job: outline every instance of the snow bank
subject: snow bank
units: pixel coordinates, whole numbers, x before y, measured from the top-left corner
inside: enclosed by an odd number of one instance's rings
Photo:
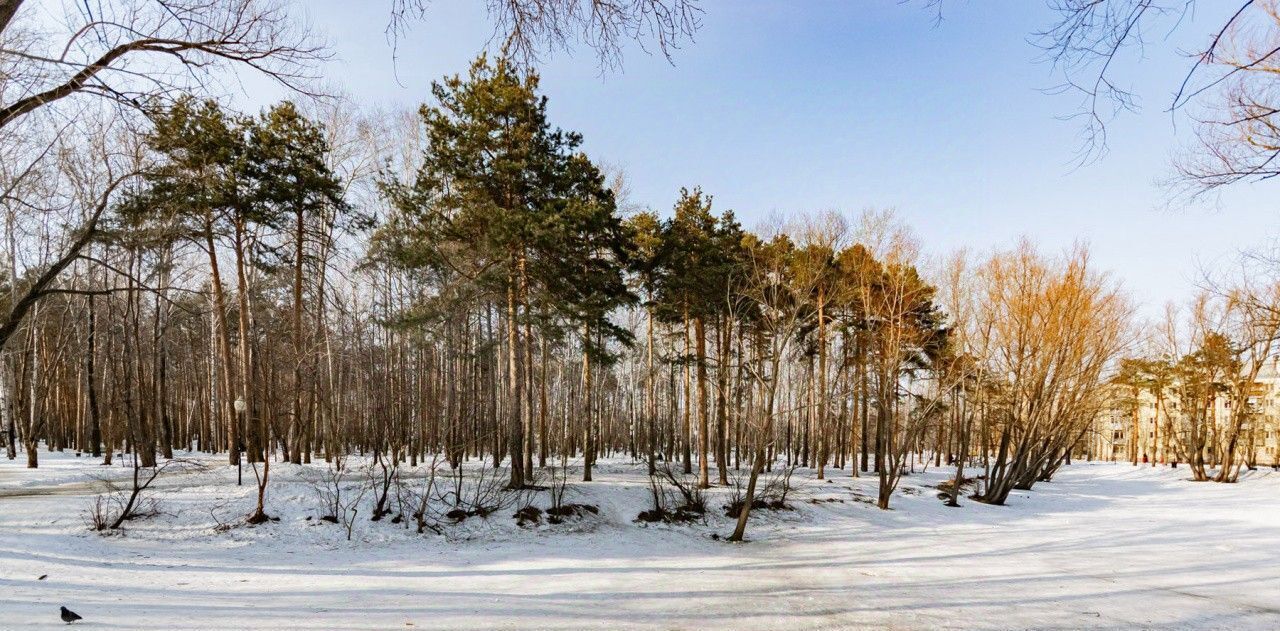
[[[568,501],[595,505],[600,515],[529,527],[517,526],[513,507],[419,535],[411,522],[369,521],[370,496],[363,501],[349,542],[344,528],[324,521],[309,478],[325,466],[273,465],[267,512],[280,520],[254,527],[240,525],[254,505],[256,488],[248,468],[242,488],[223,457],[188,456],[208,466],[168,475],[156,483],[162,515],[129,523],[120,537],[89,533],[82,516],[100,476],[127,480],[127,466],[100,467],[94,458],[42,453],[41,469],[25,470],[22,460],[0,462],[0,629],[62,627],[57,607],[64,604],[84,616],[83,625],[107,629],[374,629],[407,628],[489,629],[762,629],[895,628],[899,629],[1280,628],[1280,472],[1254,471],[1234,486],[1184,481],[1186,471],[1093,462],[1067,466],[1054,481],[1012,496],[1007,507],[965,502],[959,509],[943,507],[935,488],[949,473],[932,469],[905,477],[889,512],[874,508],[875,480],[830,469],[828,481],[818,481],[811,470],[796,471],[790,511],[754,511],[746,545],[725,543],[733,522],[722,513],[730,490],[712,489],[706,521],[687,525],[638,524],[634,517],[649,506],[645,468],[620,459],[600,463],[590,484],[572,470]],[[544,492],[533,494],[535,506],[550,505]]]

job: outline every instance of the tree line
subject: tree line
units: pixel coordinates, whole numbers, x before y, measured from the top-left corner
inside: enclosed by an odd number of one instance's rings
[[[327,53],[277,5],[247,0],[218,5],[181,0],[74,6],[67,42],[48,42],[16,1],[0,2],[0,158],[5,247],[0,395],[7,454],[38,467],[40,446],[83,451],[108,461],[125,453],[147,468],[185,448],[221,454],[258,472],[259,502],[252,519],[265,519],[271,461],[299,464],[357,453],[414,467],[438,453],[453,467],[475,458],[503,467],[509,488],[528,486],[538,470],[573,460],[589,482],[598,458],[626,455],[657,471],[674,466],[704,486],[729,484],[731,472],[745,471],[750,481],[736,536],[741,539],[758,477],[770,467],[797,466],[877,476],[879,507],[888,508],[899,478],[918,462],[957,467],[950,500],[957,504],[968,463],[983,470],[973,497],[994,504],[1047,478],[1081,452],[1115,385],[1140,372],[1117,363],[1134,339],[1131,301],[1113,278],[1097,270],[1084,247],[1047,255],[1025,241],[989,254],[925,261],[913,236],[891,213],[797,215],[749,230],[697,185],[678,192],[670,210],[640,209],[629,199],[626,175],[586,156],[581,135],[552,125],[534,65],[537,50],[565,46],[577,28],[602,41],[602,60],[616,60],[621,41],[656,31],[662,50],[697,27],[696,4],[650,0],[616,3],[599,23],[578,8],[530,17],[517,2],[495,5],[511,46],[436,84],[418,113],[363,111],[339,100],[282,102],[253,115],[232,111],[205,96],[227,68],[249,67],[308,97],[308,72]],[[1217,345],[1207,333],[1175,361],[1212,366],[1179,387],[1221,389],[1222,375],[1270,352],[1266,301],[1223,298],[1220,317],[1244,342]],[[1207,466],[1236,467],[1232,433],[1221,449],[1192,441],[1187,453],[1218,450]],[[424,4],[395,2],[393,26],[421,13]],[[1209,359],[1220,345],[1234,360]]]
[[[6,420],[11,458],[20,443],[34,468],[41,442],[110,459],[126,452],[148,467],[184,448],[224,454],[262,467],[262,498],[272,458],[297,464],[358,452],[413,465],[440,453],[454,466],[475,457],[506,468],[509,488],[524,488],[535,469],[572,459],[590,482],[597,458],[618,455],[696,475],[699,487],[728,484],[730,471],[745,470],[753,483],[765,468],[793,465],[877,476],[882,509],[912,462],[982,463],[988,476],[977,497],[995,503],[1052,475],[1082,443],[1100,406],[1108,366],[1124,344],[1130,304],[1114,282],[1091,267],[1084,248],[1048,257],[1026,242],[983,259],[962,255],[924,272],[917,242],[891,213],[802,215],[752,232],[698,187],[681,190],[670,212],[629,211],[624,174],[603,169],[581,151],[582,136],[551,125],[535,72],[482,55],[465,74],[440,80],[416,116],[361,117],[284,102],[252,116],[227,111],[212,101],[187,98],[147,113],[151,124],[136,147],[137,175],[120,188],[93,239],[25,322],[5,357]]]

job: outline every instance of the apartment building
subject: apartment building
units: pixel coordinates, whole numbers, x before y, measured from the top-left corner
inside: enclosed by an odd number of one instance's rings
[[[1097,419],[1092,437],[1088,440],[1085,456],[1094,459],[1128,461],[1166,463],[1178,460],[1177,433],[1185,430],[1185,418],[1175,393],[1171,390],[1158,400],[1154,392],[1147,390],[1134,391],[1128,387],[1110,386],[1111,403]],[[1246,403],[1251,409],[1249,417],[1242,427],[1237,452],[1248,466],[1280,466],[1280,363],[1273,359],[1259,372]],[[1225,431],[1231,418],[1231,402],[1226,396],[1219,396],[1210,410],[1210,444],[1216,443],[1216,432]],[[1211,463],[1214,456],[1206,454]]]

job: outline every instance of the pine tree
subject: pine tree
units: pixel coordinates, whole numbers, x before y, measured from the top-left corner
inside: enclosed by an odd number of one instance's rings
[[[146,139],[148,148],[159,157],[158,165],[145,175],[146,189],[123,205],[121,210],[127,220],[135,222],[169,221],[175,223],[187,238],[203,247],[208,260],[213,325],[220,364],[221,408],[226,429],[230,464],[238,464],[242,442],[240,427],[233,404],[237,392],[229,326],[226,320],[229,310],[219,263],[217,242],[227,234],[231,224],[243,221],[242,214],[251,207],[244,200],[245,154],[241,120],[227,114],[213,101],[200,102],[187,98],[164,110],[152,113],[153,129]]]
[[[383,189],[402,217],[385,228],[379,237],[390,260],[407,267],[432,270],[443,276],[458,275],[487,301],[505,307],[507,371],[506,432],[512,489],[525,485],[527,414],[525,403],[531,323],[580,330],[585,360],[597,349],[599,336],[628,340],[624,331],[607,321],[614,306],[631,299],[622,279],[625,239],[613,198],[599,170],[578,150],[582,136],[551,127],[546,115],[547,98],[537,95],[538,75],[520,73],[508,60],[479,57],[465,78],[456,75],[432,86],[436,104],[420,108],[428,143],[413,183],[387,181]],[[589,435],[585,460],[590,463]]]
[[[257,508],[249,521],[265,521],[264,500],[269,474],[269,449],[273,434],[266,415],[255,410],[252,306],[248,267],[253,263],[257,229],[288,232],[292,236],[293,296],[291,331],[295,355],[294,394],[290,425],[290,446],[296,457],[302,418],[301,402],[303,335],[301,320],[307,223],[322,217],[334,218],[344,206],[340,180],[325,166],[327,148],[321,128],[301,115],[291,103],[283,103],[254,118],[228,115],[216,103],[185,100],[153,115],[154,129],[147,139],[159,162],[145,177],[146,188],[121,208],[126,219],[135,225],[164,224],[178,227],[186,237],[203,245],[209,261],[214,327],[221,361],[222,408],[225,412],[232,463],[237,462],[248,431],[251,462],[262,460]],[[228,311],[218,258],[219,241],[230,240],[236,271],[238,363],[232,360],[230,330],[225,318]],[[244,400],[244,419],[239,419],[232,401]]]
[[[658,293],[658,312],[665,321],[682,324],[686,332],[685,355],[686,390],[691,390],[692,372],[696,373],[697,392],[695,405],[692,392],[686,392],[683,453],[685,473],[692,473],[693,410],[698,418],[699,486],[709,487],[709,412],[708,405],[706,323],[716,319],[727,310],[729,286],[742,267],[741,229],[730,211],[718,218],[712,212],[712,198],[699,188],[682,189],[672,217],[664,226],[661,282]]]
[[[650,475],[656,474],[657,438],[657,403],[655,361],[655,316],[654,311],[660,280],[662,257],[664,248],[662,223],[655,213],[647,211],[631,216],[627,223],[629,250],[629,270],[641,295],[646,317],[645,328],[645,377],[644,381],[648,471]]]
[[[301,114],[292,102],[284,102],[265,112],[253,123],[249,137],[250,151],[247,170],[254,183],[256,203],[265,205],[270,211],[266,215],[275,228],[288,234],[291,241],[292,303],[289,328],[294,355],[292,399],[289,428],[286,443],[293,462],[300,465],[305,429],[309,421],[304,418],[303,394],[306,362],[304,355],[305,335],[303,328],[304,273],[310,226],[340,218],[349,210],[343,196],[342,182],[328,167],[325,157],[329,151],[322,127]]]

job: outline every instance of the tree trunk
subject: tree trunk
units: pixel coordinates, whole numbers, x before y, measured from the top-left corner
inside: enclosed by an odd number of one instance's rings
[[[292,285],[293,300],[290,325],[294,352],[293,363],[292,404],[288,436],[290,459],[293,464],[301,464],[304,428],[302,392],[304,375],[304,345],[302,323],[303,277],[303,266],[305,242],[305,229],[304,214],[300,208],[295,213],[293,281]]]
[[[508,278],[507,309],[508,397],[509,395],[507,432],[508,448],[510,459],[510,475],[509,488],[518,489],[524,487],[523,454],[523,417],[522,413],[523,393],[523,381],[521,369],[517,293],[517,272],[513,271]],[[517,265],[522,265],[523,258],[516,255]]]
[[[818,356],[817,379],[818,401],[815,413],[815,433],[817,458],[817,479],[824,479],[824,475],[827,456],[827,444],[826,437],[828,403],[827,382],[827,349],[825,319],[825,294],[824,287],[820,284],[818,292],[817,306],[818,326]]]
[[[704,488],[710,487],[708,462],[709,450],[709,425],[708,412],[706,362],[706,345],[705,322],[703,317],[699,316],[694,319],[694,329],[697,348],[696,368],[697,372],[697,409],[699,433],[698,441],[699,449],[699,487]]]
[[[656,419],[657,415],[656,376],[654,370],[654,325],[652,307],[646,308],[647,348],[646,394],[646,413],[648,417],[648,474],[652,477],[656,472],[656,458],[657,444]]]
[[[244,425],[239,431],[247,432],[255,415],[250,394],[250,382],[252,377],[251,360],[249,344],[250,329],[249,322],[249,293],[245,255],[245,227],[243,218],[237,217],[235,221],[234,247],[237,287],[238,313],[238,335],[239,373],[240,380],[238,395],[245,403],[245,410],[242,414]],[[250,462],[256,461],[263,445],[256,444],[251,434],[249,444]]]
[[[95,357],[96,351],[96,318],[95,297],[91,294],[88,298],[86,347],[85,358],[87,409],[90,433],[90,443],[91,455],[96,458],[102,456],[101,443],[101,428],[96,383]]]
[[[756,455],[749,478],[748,485],[741,509],[739,511],[734,531],[727,540],[733,542],[743,542],[749,515],[754,498],[757,481],[766,461],[766,447],[763,441],[756,447]]]
[[[230,465],[239,464],[241,438],[238,427],[239,423],[233,404],[235,390],[231,373],[234,364],[232,360],[229,328],[226,319],[227,310],[225,293],[221,279],[216,248],[212,230],[211,218],[205,225],[205,241],[210,267],[210,283],[213,302],[213,326],[221,360],[222,404],[227,430],[227,444]]]
[[[587,346],[590,334],[589,327],[584,323],[583,328],[583,363],[582,368],[583,378],[583,453],[584,469],[583,482],[592,481],[593,450],[594,443],[592,421],[592,382],[590,358]]]
[[[689,365],[689,358],[691,354],[692,344],[690,337],[690,323],[686,307],[684,314],[684,359],[682,363],[684,380],[684,394],[683,417],[684,422],[683,441],[683,472],[690,475],[693,471],[692,464],[692,394],[692,372]]]

